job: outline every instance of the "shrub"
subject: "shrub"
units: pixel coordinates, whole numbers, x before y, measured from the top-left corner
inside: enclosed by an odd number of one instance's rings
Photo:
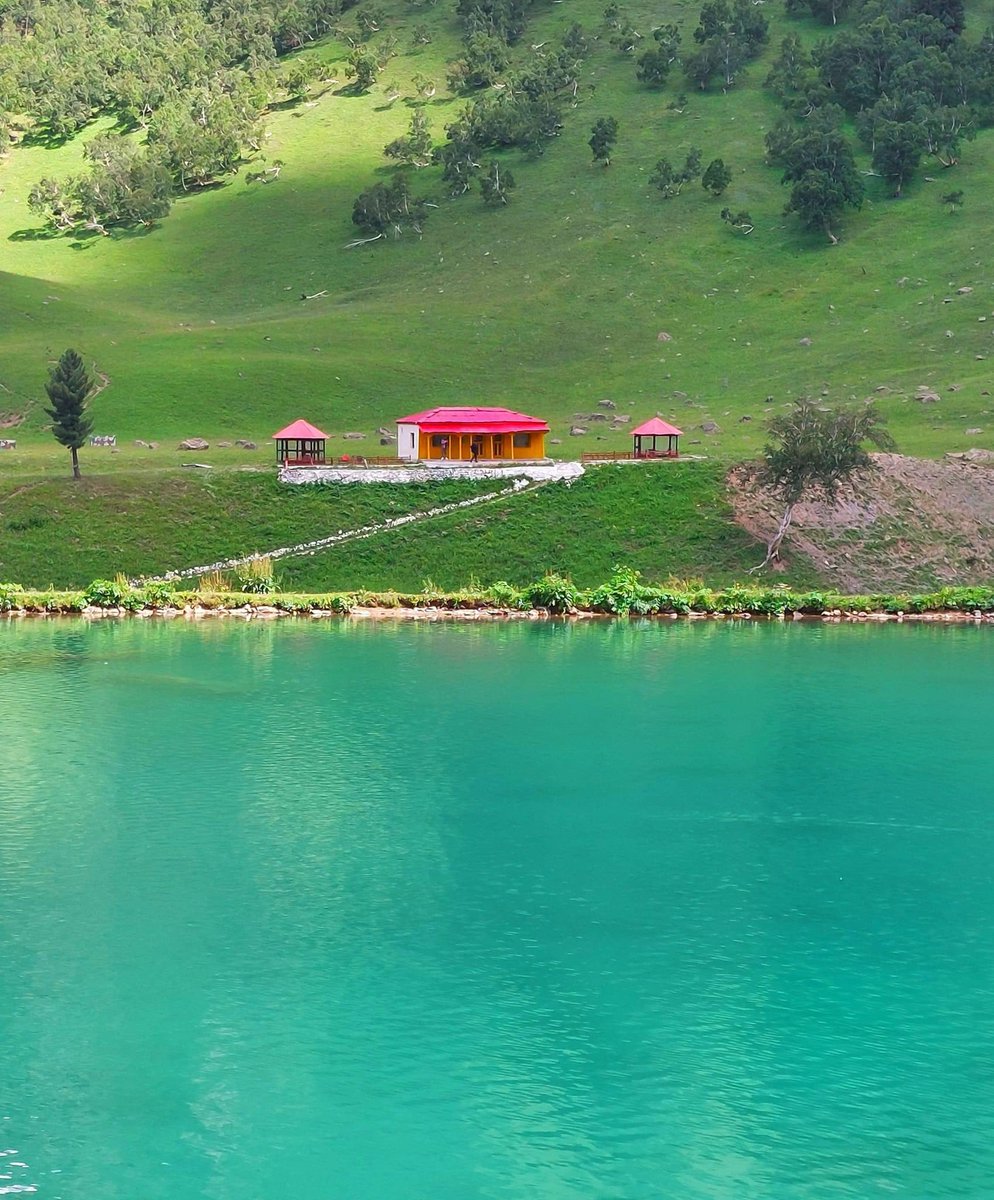
[[[172,584],[166,581],[148,581],[141,590],[145,606],[155,609],[171,606],[175,599],[175,592]]]
[[[276,591],[278,587],[271,558],[267,556],[260,556],[249,560],[237,569],[235,577],[238,589],[244,593],[269,595]]]
[[[121,607],[129,590],[126,585],[116,580],[103,580],[99,579],[91,582],[82,594],[86,604],[93,607],[108,608]]]
[[[520,610],[527,606],[527,598],[523,590],[508,582],[501,579],[492,584],[483,591],[484,598],[497,607],[510,610]]]
[[[227,576],[218,569],[201,576],[198,580],[197,587],[199,592],[215,594],[226,592],[230,590],[230,582]]]
[[[543,608],[552,613],[561,614],[575,611],[580,593],[569,578],[552,571],[527,589],[527,595],[533,607]]]
[[[22,604],[23,589],[20,585],[12,583],[0,583],[0,612],[11,611],[16,608],[20,608]]]
[[[755,602],[757,595],[756,591],[743,585],[733,584],[715,595],[713,611],[724,613],[735,613],[751,610]]]
[[[640,572],[624,565],[616,565],[609,581],[595,589],[591,594],[590,600],[592,607],[600,611],[622,615],[633,613],[641,615],[653,610],[652,603],[652,591],[640,583]]]

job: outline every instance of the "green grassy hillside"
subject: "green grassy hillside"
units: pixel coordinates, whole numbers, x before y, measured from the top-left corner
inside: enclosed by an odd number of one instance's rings
[[[306,591],[335,591],[361,587],[418,591],[428,584],[449,591],[475,579],[487,585],[499,579],[523,586],[548,571],[566,574],[582,587],[592,587],[610,577],[616,564],[629,564],[654,581],[703,577],[719,585],[741,580],[762,557],[761,547],[733,522],[724,495],[723,472],[713,463],[689,463],[640,469],[627,466],[606,466],[590,471],[569,486],[559,484],[432,521],[414,530],[394,530],[365,541],[349,543],[309,557],[287,559],[278,565],[285,588]],[[798,587],[813,586],[821,580],[808,559],[797,555],[787,558],[783,577]]]
[[[600,0],[536,6],[517,55],[579,20],[593,40],[564,130],[537,162],[507,154],[519,186],[506,210],[486,211],[477,195],[444,200],[436,167],[419,171],[415,185],[438,200],[421,238],[350,249],[352,200],[388,169],[382,146],[407,129],[416,72],[435,77],[440,93],[427,106],[436,140],[466,101],[444,92],[445,64],[459,53],[458,26],[448,3],[422,8],[390,0],[380,5],[401,49],[366,96],[345,94],[345,75],[307,102],[269,115],[264,156],[286,162],[279,181],[247,184],[244,172],[219,188],[180,200],[169,217],[148,233],[70,239],[43,236],[25,201],[32,181],[73,170],[82,145],[17,147],[0,165],[0,413],[21,414],[18,452],[0,454],[0,472],[27,475],[65,465],[44,432],[40,396],[47,363],[71,344],[110,379],[93,405],[98,432],[116,433],[123,446],[114,470],[146,470],[162,460],[129,444],[135,438],[171,443],[188,435],[262,440],[286,420],[302,414],[333,432],[373,431],[406,411],[436,403],[502,403],[547,416],[561,442],[556,454],[627,444],[624,436],[591,424],[585,438],[569,438],[568,426],[607,396],[634,419],[660,411],[720,459],[742,456],[759,446],[764,413],[801,392],[860,398],[883,386],[880,402],[903,452],[927,454],[992,443],[988,384],[994,300],[987,262],[987,232],[994,221],[994,132],[966,145],[960,166],[931,183],[922,176],[895,202],[880,179],[868,178],[868,203],[846,220],[842,243],[832,248],[784,218],[780,171],[764,164],[762,138],[780,111],[760,85],[785,31],[798,29],[811,41],[823,31],[768,5],[772,35],[764,56],[731,93],[693,94],[682,116],[667,108],[683,79],[656,93],[636,83],[633,62],[609,46]],[[651,194],[646,179],[661,154],[679,158],[692,143],[731,165],[735,181],[719,201],[694,184],[669,202]],[[689,40],[698,6],[635,2],[622,7],[639,29],[676,19]],[[593,167],[587,141],[592,123],[601,114],[617,117],[621,134],[610,168]],[[752,212],[756,232],[743,239],[717,217],[724,204]],[[305,52],[341,65],[347,48],[331,40]],[[938,195],[954,185],[966,194],[962,212],[946,213]],[[415,52],[408,48],[414,23],[429,24],[435,40]],[[920,383],[936,387],[943,399],[925,408],[912,398]],[[83,469],[109,469],[112,459],[87,454]],[[710,418],[721,428],[711,436],[695,428]]]

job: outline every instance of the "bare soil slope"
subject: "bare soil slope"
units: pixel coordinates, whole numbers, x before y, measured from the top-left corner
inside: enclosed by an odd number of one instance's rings
[[[842,491],[835,506],[815,499],[798,505],[786,542],[796,551],[810,556],[829,584],[850,592],[928,589],[947,583],[963,584],[989,582],[994,576],[994,451],[974,450],[936,462],[892,454],[873,455],[875,466]],[[783,506],[764,490],[755,486],[747,469],[736,469],[730,477],[732,502],[738,524],[764,542],[773,534]]]

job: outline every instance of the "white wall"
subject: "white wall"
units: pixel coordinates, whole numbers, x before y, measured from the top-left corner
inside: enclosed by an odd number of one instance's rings
[[[397,424],[397,456],[401,459],[411,461],[418,459],[419,455],[418,451],[419,429],[415,424]]]

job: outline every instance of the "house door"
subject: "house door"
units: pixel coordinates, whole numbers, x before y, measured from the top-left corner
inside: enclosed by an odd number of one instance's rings
[[[492,442],[493,448],[493,457],[498,459],[503,457],[504,452],[503,445],[503,437],[500,435],[494,435]]]

